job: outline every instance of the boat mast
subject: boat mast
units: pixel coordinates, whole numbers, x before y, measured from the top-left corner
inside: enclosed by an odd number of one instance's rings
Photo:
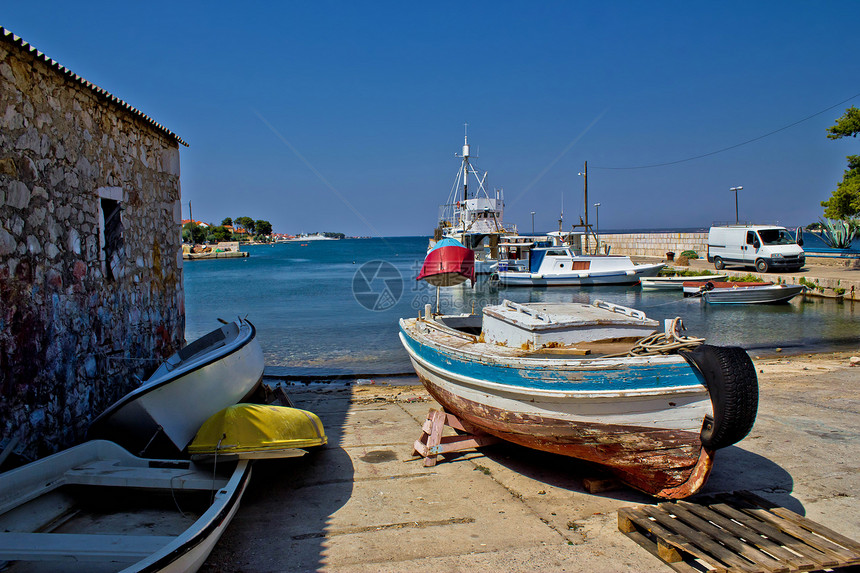
[[[466,201],[468,198],[468,185],[469,167],[470,147],[468,143],[468,123],[464,123],[464,128],[465,132],[464,139],[464,144],[462,150],[462,159],[463,157],[462,168],[463,185],[462,192],[462,205],[460,211],[460,217],[463,223],[463,231],[465,234],[466,228],[466,221],[464,215],[463,215],[466,209]]]

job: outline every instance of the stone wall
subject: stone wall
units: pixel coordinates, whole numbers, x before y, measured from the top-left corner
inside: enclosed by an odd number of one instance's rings
[[[680,232],[656,232],[652,233],[600,234],[599,238],[602,250],[606,244],[610,246],[610,254],[649,256],[666,258],[667,252],[674,252],[676,257],[686,250],[692,250],[697,252],[700,258],[707,258],[707,232],[686,233]]]
[[[160,361],[180,347],[184,333],[184,308],[180,238],[180,180],[178,139],[132,109],[123,108],[116,99],[10,40],[11,35],[0,37],[0,441],[0,450],[16,438],[15,453],[25,460],[37,458],[81,441],[92,417],[139,384],[135,377],[146,378]]]

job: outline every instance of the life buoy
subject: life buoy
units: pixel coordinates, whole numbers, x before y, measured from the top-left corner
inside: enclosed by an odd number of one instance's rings
[[[681,353],[683,357],[701,373],[709,393],[713,409],[713,416],[706,416],[700,436],[702,444],[706,447],[714,450],[732,445],[744,438],[752,429],[757,414],[758,400],[758,386],[755,368],[746,351],[738,347],[721,347],[709,345],[701,345],[692,351]]]

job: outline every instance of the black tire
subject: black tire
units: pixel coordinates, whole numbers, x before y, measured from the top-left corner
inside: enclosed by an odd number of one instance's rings
[[[714,266],[716,270],[722,270],[726,267],[723,261],[720,257],[714,257],[713,262],[714,262]]]
[[[713,417],[706,416],[701,433],[701,441],[704,446],[714,450],[735,444],[746,436],[752,428],[757,414],[758,398],[758,386],[755,368],[747,353],[740,347],[720,347],[709,345],[701,345],[691,352],[686,352],[682,355],[701,372],[711,400],[714,413]]]
[[[755,267],[758,272],[764,273],[768,272],[768,268],[769,268],[767,261],[763,259],[758,259],[755,263]]]

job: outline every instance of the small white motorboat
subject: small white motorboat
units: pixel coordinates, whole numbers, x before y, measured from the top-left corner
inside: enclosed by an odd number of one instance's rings
[[[93,440],[0,475],[0,562],[8,562],[8,571],[49,571],[53,573],[90,571],[155,572],[195,572],[202,565],[235,514],[251,475],[250,462],[246,460],[209,466],[199,466],[186,460],[139,459],[111,441]]]
[[[640,283],[643,290],[682,290],[684,282],[697,281],[720,281],[725,279],[727,275],[723,274],[716,274],[712,275],[678,276],[666,276],[642,277]]]
[[[694,282],[684,283],[684,296],[699,296],[706,302],[712,304],[774,304],[787,302],[796,296],[804,292],[806,287],[802,285],[795,285],[775,284],[767,282],[754,283],[736,282],[716,282],[712,281],[702,282]]]
[[[240,318],[215,330],[186,346],[166,360],[142,385],[112,405],[93,421],[88,433],[89,439],[100,438],[112,440],[135,452],[147,449],[163,433],[180,452],[189,444],[203,423],[213,415],[226,407],[244,401],[253,394],[261,382],[264,369],[264,356],[253,325],[247,320]]]
[[[736,443],[751,430],[756,415],[758,399],[757,377],[752,361],[742,348],[712,346],[678,335],[679,320],[668,321],[664,332],[657,332],[660,324],[636,310],[598,301],[591,305],[575,303],[504,303],[484,308],[481,315],[432,315],[427,307],[423,317],[400,320],[400,337],[420,379],[435,400],[467,427],[528,447],[602,464],[624,482],[653,496],[679,499],[695,494],[704,486],[713,465],[715,450]]]
[[[639,283],[641,278],[656,276],[666,264],[636,264],[627,256],[576,255],[568,246],[555,246],[551,247],[529,247],[528,260],[508,261],[500,261],[498,265],[498,278],[500,283],[509,286],[528,286],[533,287],[556,286],[625,285],[634,285]]]

